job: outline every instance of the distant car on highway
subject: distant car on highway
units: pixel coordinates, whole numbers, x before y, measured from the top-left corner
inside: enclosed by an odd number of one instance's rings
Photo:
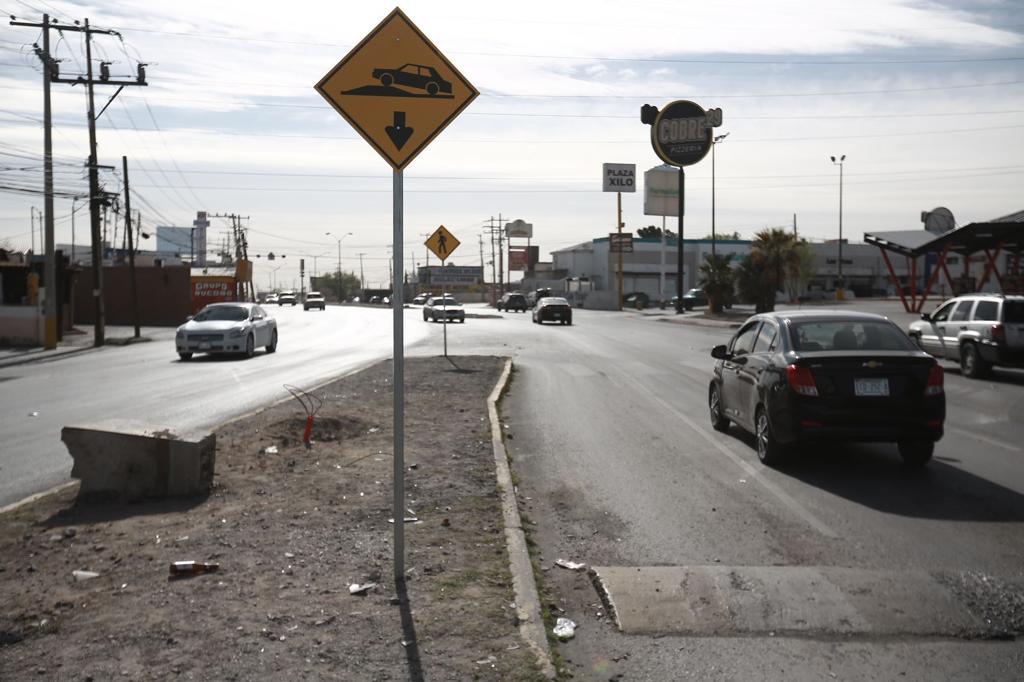
[[[554,294],[550,288],[542,288],[529,292],[527,295],[527,303],[531,308],[535,307],[539,300],[545,297],[550,297]]]
[[[252,358],[257,347],[265,347],[267,353],[276,352],[278,337],[276,320],[268,315],[261,306],[251,303],[215,303],[206,306],[184,324],[177,328],[175,338],[176,349],[181,360],[190,360],[194,353],[240,353]]]
[[[882,315],[837,311],[801,312],[789,311],[757,314],[746,321],[728,344],[715,346],[710,353],[717,361],[709,386],[708,401],[712,427],[724,432],[732,421],[755,436],[758,459],[768,466],[779,464],[788,448],[802,442],[895,442],[906,465],[922,466],[931,459],[935,444],[943,435],[945,412],[944,373],[936,360],[919,349],[900,328]]]
[[[414,88],[426,91],[429,95],[434,96],[440,93],[452,94],[452,84],[442,78],[434,68],[427,66],[415,64],[405,64],[397,69],[380,68],[372,70],[372,77],[380,81],[381,85],[388,87],[396,85]]]
[[[415,305],[423,305],[426,301],[432,294],[428,292],[418,294],[412,299],[411,303]]]
[[[297,297],[294,291],[285,291],[280,294],[277,301],[278,305],[282,306],[286,304],[293,306],[297,304]]]
[[[305,311],[316,308],[324,312],[326,304],[324,296],[321,292],[312,291],[306,294],[303,304]]]
[[[550,321],[557,322],[563,325],[572,325],[572,309],[566,298],[556,297],[545,297],[538,300],[532,314],[533,323],[541,324],[546,321]]]
[[[682,301],[684,310],[691,310],[696,307],[700,307],[707,306],[709,302],[706,294],[704,290],[700,288],[692,288],[683,295]]]
[[[461,303],[451,296],[434,296],[427,299],[423,308],[423,321],[443,322],[456,321],[460,323],[465,323],[465,312]]]
[[[526,298],[522,293],[516,292],[510,292],[503,295],[498,301],[496,306],[499,311],[511,311],[524,312],[529,308]]]
[[[274,304],[278,303],[279,294],[275,293],[272,293],[267,295],[265,300],[265,304]]]
[[[954,298],[944,303],[931,313],[922,313],[921,320],[909,324],[909,334],[922,349],[936,358],[959,361],[963,375],[970,378],[985,377],[995,365],[1024,367],[1024,295],[972,294]]]

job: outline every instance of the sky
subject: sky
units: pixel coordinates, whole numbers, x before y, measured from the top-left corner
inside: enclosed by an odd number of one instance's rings
[[[602,191],[602,163],[636,164],[638,175],[659,164],[639,108],[684,99],[722,110],[724,140],[714,148],[715,229],[749,238],[766,227],[796,228],[812,242],[837,238],[839,229],[840,169],[829,157],[842,157],[842,236],[859,243],[865,232],[921,228],[920,212],[945,205],[962,226],[1024,209],[1024,7],[1020,0],[933,2],[910,0],[723,0],[709,3],[584,1],[493,3],[423,1],[401,4],[402,10],[481,93],[404,171],[403,267],[424,264],[426,237],[442,224],[462,242],[449,263],[474,266],[492,260],[488,226],[520,218],[532,224],[543,261],[552,251],[603,236],[616,228],[616,195]],[[275,283],[298,287],[299,259],[309,271],[332,271],[340,265],[375,288],[387,282],[392,242],[392,167],[312,88],[396,6],[389,2],[197,2],[0,0],[0,14],[38,22],[45,11],[61,22],[83,21],[122,35],[93,37],[93,62],[109,61],[112,78],[133,78],[138,61],[146,62],[148,87],[126,87],[98,120],[99,163],[118,168],[100,175],[107,191],[121,191],[121,156],[128,159],[133,203],[148,234],[158,225],[190,226],[198,211],[245,216],[257,290]],[[42,206],[42,75],[32,47],[41,30],[0,24],[0,244],[27,250],[32,244],[30,215]],[[84,87],[53,85],[55,183],[58,192],[85,194],[88,147]],[[686,170],[685,236],[701,238],[712,231],[712,164],[710,155]],[[51,34],[52,52],[65,76],[85,72],[85,53],[81,33]],[[73,207],[78,244],[88,235],[85,202],[60,196],[55,201],[57,243],[70,243]],[[642,181],[638,192],[622,194],[623,220],[628,232],[663,221],[644,214]],[[228,230],[228,219],[215,218],[208,238],[214,251]],[[102,85],[95,90],[99,109],[116,89]],[[269,252],[287,257],[266,263]]]

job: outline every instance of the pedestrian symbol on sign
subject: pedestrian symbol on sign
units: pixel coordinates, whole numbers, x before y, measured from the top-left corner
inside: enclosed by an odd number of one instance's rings
[[[456,249],[460,244],[459,240],[453,235],[442,225],[429,237],[425,244],[440,260],[445,261]]]

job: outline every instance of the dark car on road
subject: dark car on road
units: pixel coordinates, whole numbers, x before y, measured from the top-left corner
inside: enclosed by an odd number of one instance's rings
[[[547,321],[557,322],[563,325],[572,325],[572,309],[566,298],[556,297],[546,297],[538,300],[532,314],[533,323],[541,324]]]
[[[460,302],[450,296],[435,296],[428,298],[422,309],[424,321],[443,322],[456,321],[460,323],[465,323],[465,312]]]
[[[540,288],[528,293],[526,297],[527,299],[527,303],[530,308],[534,308],[539,300],[545,297],[550,297],[554,294],[550,288]]]
[[[972,294],[958,297],[944,303],[931,313],[922,313],[921,320],[910,324],[909,333],[922,349],[936,358],[959,361],[963,375],[972,378],[985,377],[994,365],[1024,367],[1024,295]]]
[[[714,346],[711,355],[717,360],[709,387],[709,410],[713,428],[724,432],[732,421],[755,436],[758,459],[767,465],[777,465],[789,447],[802,442],[895,442],[906,465],[922,466],[932,458],[934,443],[942,437],[945,414],[944,373],[937,361],[919,349],[899,327],[883,316],[864,313],[834,311],[761,313],[748,319],[727,345]]]
[[[434,96],[440,93],[452,94],[452,84],[442,78],[434,68],[427,66],[415,64],[407,64],[395,69],[373,69],[372,77],[380,81],[381,85],[388,87],[396,85],[414,88],[426,91],[429,95]]]
[[[504,294],[498,302],[496,307],[500,311],[511,311],[524,312],[529,308],[526,298],[523,294],[516,292]]]

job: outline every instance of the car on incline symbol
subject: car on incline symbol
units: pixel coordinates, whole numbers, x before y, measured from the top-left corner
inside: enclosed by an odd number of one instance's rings
[[[452,84],[440,77],[437,71],[431,67],[414,64],[406,64],[396,69],[373,69],[372,78],[379,80],[382,85],[386,87],[397,85],[425,90],[429,95],[434,96],[440,93],[452,94]]]

